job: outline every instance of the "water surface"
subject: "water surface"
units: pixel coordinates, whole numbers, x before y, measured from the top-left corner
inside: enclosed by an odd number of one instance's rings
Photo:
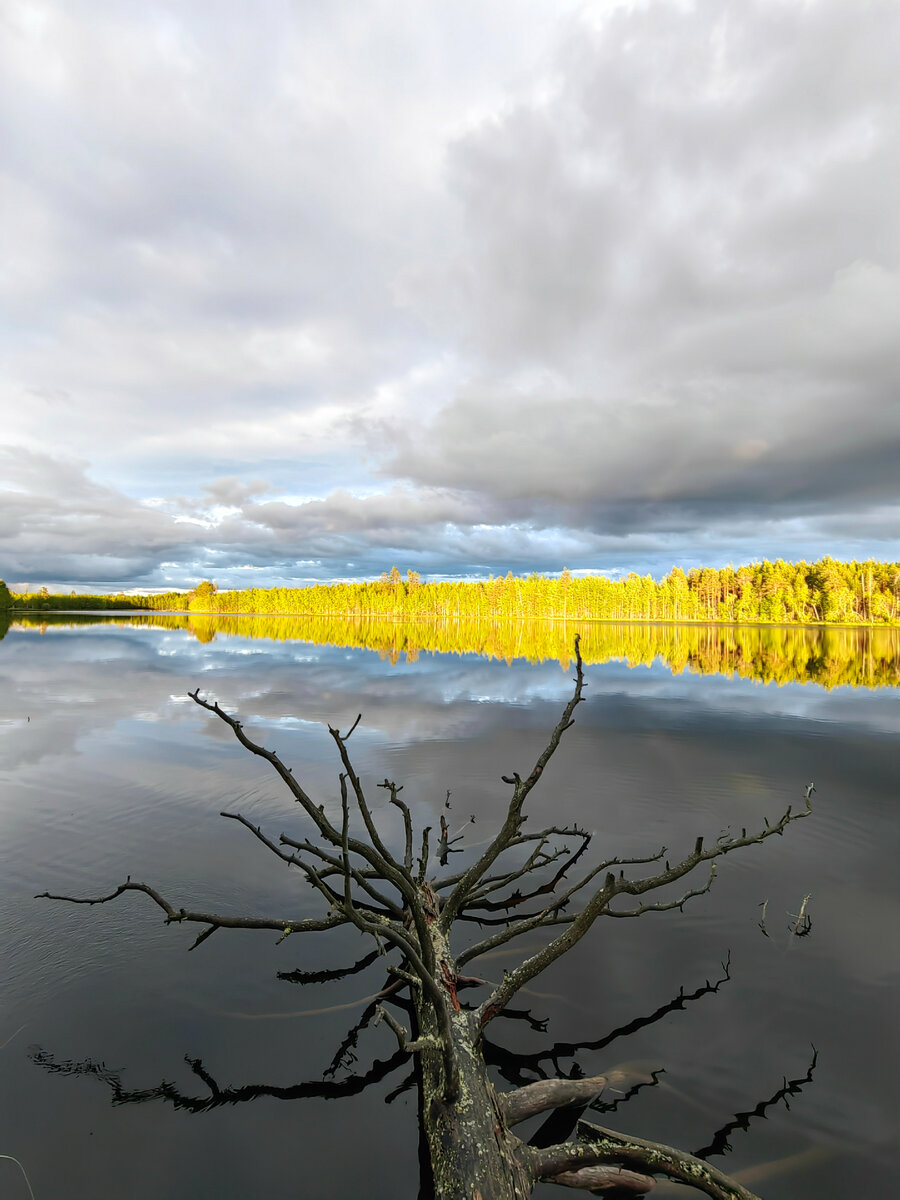
[[[275,934],[220,931],[189,954],[197,928],[165,927],[160,911],[140,895],[90,909],[32,899],[37,891],[102,895],[130,876],[156,885],[173,903],[225,912],[301,917],[316,911],[302,881],[220,811],[240,811],[275,835],[302,827],[267,766],[242,752],[227,729],[185,698],[196,685],[242,715],[256,736],[290,762],[308,790],[334,805],[338,770],[326,722],[346,728],[363,711],[352,745],[364,779],[401,781],[418,824],[437,824],[450,788],[452,818],[475,844],[493,828],[509,795],[500,775],[530,769],[571,690],[571,670],[541,656],[541,641],[482,631],[482,653],[435,653],[396,630],[332,631],[325,646],[299,625],[245,625],[156,618],[13,625],[0,643],[0,1000],[0,1150],[24,1161],[37,1197],[340,1197],[415,1197],[418,1190],[416,1096],[387,1029],[363,1029],[330,1079],[348,1094],[328,1099],[312,1094],[385,973],[378,962],[342,981],[297,987],[276,973],[337,967],[368,952],[364,938],[344,931],[277,942]],[[589,699],[533,797],[534,825],[568,821],[594,829],[597,856],[689,849],[696,837],[774,819],[815,780],[816,813],[778,838],[723,861],[714,891],[678,911],[600,924],[518,1002],[535,1020],[496,1020],[491,1033],[496,1076],[522,1080],[577,1068],[591,1074],[631,1059],[666,1072],[598,1122],[695,1150],[728,1140],[730,1154],[711,1159],[726,1170],[761,1169],[753,1188],[768,1199],[891,1194],[898,1167],[897,990],[900,962],[896,745],[900,718],[893,630],[876,643],[865,631],[760,631],[665,629],[655,643],[643,627],[584,632]],[[167,1079],[170,1102],[114,1103],[114,1087],[150,1092]],[[804,939],[788,935],[791,916],[808,893],[812,930]],[[27,1195],[12,1164],[0,1161],[0,1195]],[[243,1089],[235,1103],[202,1111],[213,1087]],[[88,1062],[116,1074],[54,1073],[45,1065]],[[480,962],[485,977],[514,960]],[[574,631],[556,629],[552,654]],[[386,811],[385,835],[401,833]],[[761,1117],[744,1116],[774,1097]],[[758,925],[765,900],[767,938]],[[353,1075],[373,1077],[363,1091]]]

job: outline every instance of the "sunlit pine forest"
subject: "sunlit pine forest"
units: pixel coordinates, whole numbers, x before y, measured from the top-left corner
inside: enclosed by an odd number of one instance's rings
[[[498,622],[541,620],[575,620],[811,624],[880,624],[900,622],[900,563],[840,562],[827,557],[815,563],[761,562],[739,567],[674,569],[661,581],[632,573],[621,580],[599,575],[576,575],[566,569],[559,575],[504,576],[469,582],[426,582],[411,570],[404,577],[396,567],[376,580],[315,585],[296,589],[280,588],[220,591],[208,580],[189,592],[172,592],[153,595],[59,595],[43,589],[10,594],[0,581],[0,607],[35,609],[133,609],[239,614],[368,617],[410,621],[443,620]]]

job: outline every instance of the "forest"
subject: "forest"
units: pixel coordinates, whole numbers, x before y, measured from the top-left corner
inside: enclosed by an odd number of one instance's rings
[[[191,591],[138,595],[104,595],[54,594],[45,589],[9,593],[0,580],[0,607],[35,610],[140,610],[240,614],[365,617],[412,621],[453,620],[496,623],[535,620],[579,620],[801,624],[890,624],[900,622],[900,562],[840,562],[827,557],[814,563],[765,560],[740,567],[673,569],[662,581],[633,573],[619,580],[596,574],[578,575],[565,568],[559,575],[499,576],[477,581],[427,582],[411,569],[404,577],[396,566],[376,580],[315,585],[299,588],[278,588],[219,591],[212,581],[204,581]]]

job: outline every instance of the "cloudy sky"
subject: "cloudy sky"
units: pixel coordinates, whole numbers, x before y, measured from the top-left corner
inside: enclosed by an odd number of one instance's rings
[[[821,556],[900,558],[900,4],[895,0],[433,0],[258,1],[0,0],[0,304],[0,575],[12,585],[94,589],[187,587],[208,576],[223,586],[261,586],[376,575],[394,565],[435,577],[571,569],[665,573],[673,566]]]

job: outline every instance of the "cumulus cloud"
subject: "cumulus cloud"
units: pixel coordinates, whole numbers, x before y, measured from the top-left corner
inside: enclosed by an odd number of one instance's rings
[[[481,376],[406,439],[389,467],[423,483],[467,487],[517,501],[520,517],[551,500],[582,521],[591,505],[602,523],[616,510],[632,525],[659,521],[658,504],[751,511],[792,504],[795,512],[870,496],[895,497],[900,431],[900,365],[894,341],[900,309],[897,205],[880,181],[900,171],[897,81],[887,44],[900,32],[899,12],[877,4],[853,15],[839,2],[788,5],[776,0],[754,0],[739,8],[704,2],[683,6],[652,4],[619,11],[593,29],[578,21],[558,55],[549,96],[543,88],[457,141],[449,153],[449,179],[465,215],[465,254],[421,286],[442,284],[437,303],[469,347]]]
[[[488,360],[513,369],[530,360],[575,370],[585,354],[590,371],[611,352],[615,362],[663,364],[688,334],[700,339],[694,359],[704,365],[720,318],[825,295],[837,274],[862,261],[895,271],[897,213],[884,180],[897,172],[898,88],[889,45],[900,32],[900,14],[881,4],[851,14],[839,0],[822,0],[801,6],[774,0],[751,0],[739,8],[698,0],[690,5],[646,4],[617,12],[594,29],[577,22],[557,58],[549,98],[544,88],[458,140],[449,153],[449,179],[464,208],[468,253],[456,270],[462,323]]]
[[[884,554],[898,497],[900,216],[889,182],[900,173],[900,87],[894,62],[900,11],[888,4],[636,0],[582,5],[482,3],[284,8],[226,3],[146,7],[37,0],[5,6],[0,51],[6,89],[0,194],[9,249],[0,288],[4,319],[3,440],[16,449],[0,461],[0,569],[7,578],[185,584],[214,571],[225,582],[270,571],[271,581],[379,572],[393,562],[448,574],[573,566],[664,571],[674,562],[823,553]]]
[[[219,478],[212,483],[204,486],[203,490],[207,497],[215,504],[230,508],[234,507],[238,508],[249,500],[270,490],[270,484],[261,479],[252,479],[244,482],[232,476]]]
[[[145,577],[155,570],[160,560],[178,558],[190,552],[194,538],[168,517],[88,478],[84,463],[54,458],[19,447],[13,450],[0,448],[0,478],[5,483],[0,493],[0,559],[8,582],[59,581],[87,582]]]

